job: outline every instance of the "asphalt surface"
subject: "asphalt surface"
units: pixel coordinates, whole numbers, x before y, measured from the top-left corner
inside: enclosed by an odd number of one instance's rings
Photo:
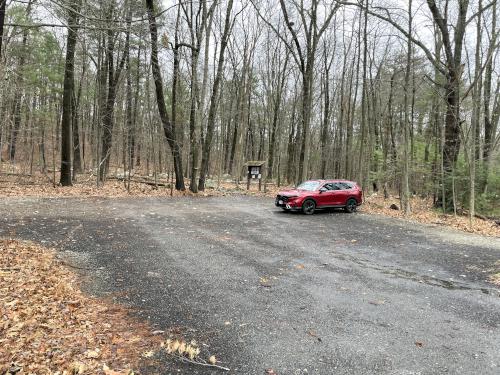
[[[235,374],[264,374],[269,367],[279,374],[500,374],[500,290],[485,280],[500,259],[500,239],[468,235],[450,230],[360,213],[326,212],[309,216],[283,212],[273,206],[273,199],[243,197],[199,198],[178,199],[145,198],[135,199],[43,199],[15,198],[2,199],[0,207],[0,235],[32,240],[58,248],[66,260],[86,276],[85,288],[91,293],[115,299],[131,307],[136,315],[149,321],[156,330],[172,330],[198,342],[206,355],[213,354]],[[147,374],[214,374],[222,372],[168,360],[162,356],[154,366],[146,366],[141,370]]]

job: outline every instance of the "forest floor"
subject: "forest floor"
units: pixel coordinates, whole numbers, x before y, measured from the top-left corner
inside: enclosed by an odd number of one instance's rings
[[[241,195],[274,197],[279,190],[285,190],[286,186],[279,187],[274,184],[268,184],[265,191],[259,191],[256,183],[251,184],[251,189],[247,191],[245,182],[238,184],[229,179],[215,180],[208,180],[206,191],[194,194],[188,190],[181,192],[171,189],[171,181],[165,176],[161,176],[156,179],[151,176],[146,177],[136,176],[132,177],[130,183],[115,177],[109,180],[103,185],[97,186],[95,176],[86,174],[80,175],[71,188],[54,185],[52,174],[43,175],[39,173],[32,175],[23,173],[19,168],[7,167],[5,163],[0,173],[0,197],[116,197],[182,197],[195,196],[199,197],[216,196]],[[500,237],[500,221],[475,217],[471,223],[469,217],[464,215],[445,214],[433,207],[432,198],[413,197],[411,201],[412,213],[406,217],[402,211],[391,209],[391,205],[399,206],[399,198],[393,195],[386,199],[381,195],[375,194],[365,197],[364,205],[359,209],[367,213],[383,215],[421,223],[453,228],[467,232],[490,236]]]
[[[146,362],[147,353],[159,346],[159,337],[152,334],[147,325],[131,318],[125,308],[106,300],[89,297],[80,290],[80,282],[75,274],[57,255],[55,251],[30,242],[23,242],[4,238],[0,244],[0,374],[90,374],[103,373],[107,375],[131,375],[141,359]]]
[[[232,374],[377,374],[427,373],[498,374],[500,367],[500,288],[494,284],[500,272],[500,239],[461,232],[436,225],[427,225],[366,213],[320,212],[312,216],[283,212],[273,206],[268,197],[232,196],[199,198],[129,197],[114,199],[103,197],[5,197],[0,208],[0,237],[17,238],[31,243],[3,241],[0,283],[3,309],[0,330],[1,349],[15,355],[16,366],[42,363],[89,366],[88,374],[133,369],[142,374],[219,374],[222,370],[205,367],[211,355]],[[174,337],[190,344],[194,339],[201,351],[201,365],[190,364],[165,354]],[[58,250],[49,253],[37,245]],[[62,353],[70,353],[63,362]],[[157,340],[166,342],[164,349]]]

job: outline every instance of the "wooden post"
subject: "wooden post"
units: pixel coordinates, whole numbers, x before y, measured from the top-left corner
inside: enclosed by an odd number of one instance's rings
[[[170,195],[172,198],[173,194],[174,177],[174,165],[173,163],[170,173]]]
[[[251,179],[251,175],[250,168],[252,167],[248,167],[247,176],[247,191],[249,190],[250,186]]]

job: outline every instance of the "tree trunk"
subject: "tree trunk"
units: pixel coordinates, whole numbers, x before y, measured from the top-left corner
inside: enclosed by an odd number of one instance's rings
[[[272,95],[273,103],[273,113],[271,129],[270,135],[269,152],[267,173],[267,178],[273,179],[274,175],[274,161],[276,153],[276,136],[281,106],[282,99],[284,88],[286,81],[286,75],[288,66],[289,56],[289,52],[287,52],[283,65],[278,71],[278,77],[277,82],[271,82],[271,84],[276,85],[276,93]],[[278,143],[278,153],[279,151],[279,141]],[[278,63],[281,63],[281,60],[278,60]]]
[[[166,139],[171,149],[174,162],[174,170],[176,178],[176,190],[185,190],[181,154],[179,145],[176,138],[175,128],[171,122],[166,107],[163,85],[163,81],[159,64],[158,55],[158,35],[156,19],[153,0],[146,0],[146,4],[148,13],[149,24],[151,39],[151,64],[153,76],[155,84],[157,104],[159,113]]]
[[[410,215],[411,211],[410,201],[409,178],[409,160],[410,156],[409,145],[409,135],[410,131],[409,127],[414,125],[410,122],[409,93],[410,87],[411,63],[412,59],[412,43],[410,37],[407,40],[407,55],[405,76],[404,97],[404,127],[403,131],[404,135],[403,156],[403,166],[401,196],[401,203],[402,209],[405,215],[406,216]],[[412,0],[409,0],[408,10],[409,18],[408,32],[411,37],[412,33]]]
[[[323,117],[321,129],[321,158],[320,175],[323,180],[326,176],[326,171],[328,156],[327,157],[328,138],[328,134],[330,119],[330,78],[330,67],[328,63],[326,54],[325,52],[324,61],[324,72],[325,74],[323,78],[324,79],[323,88],[324,93],[323,94],[324,100],[323,107]]]
[[[23,70],[25,66],[27,51],[26,49],[29,29],[27,28],[23,29],[22,47],[18,63],[16,89],[17,87],[14,97],[14,109],[13,118],[14,122],[11,135],[10,136],[9,157],[11,161],[14,161],[16,152],[18,135],[21,125],[21,111],[23,95]],[[29,0],[26,10],[27,19],[31,12],[32,0]]]
[[[198,186],[196,182],[197,176],[197,172],[199,147],[197,129],[197,116],[199,108],[197,106],[199,99],[198,67],[199,57],[199,49],[200,45],[198,45],[198,49],[191,49],[191,64],[190,103],[189,131],[190,141],[190,169],[190,184],[189,189],[194,193],[198,193]]]
[[[82,74],[79,82],[78,93],[75,95],[73,95],[72,108],[72,124],[73,146],[73,179],[77,173],[81,173],[82,169],[81,152],[80,143],[79,120],[79,111],[81,100],[83,81],[85,77],[86,67],[86,63],[84,60],[82,68]]]
[[[119,62],[115,69],[114,54],[115,49],[114,32],[113,28],[109,28],[107,32],[107,45],[106,52],[108,88],[107,96],[104,106],[104,111],[102,121],[102,126],[103,130],[102,137],[101,155],[99,181],[104,182],[109,169],[110,164],[115,112],[115,105],[118,87],[119,79],[126,62],[127,52],[130,47],[130,35],[131,19],[128,18],[125,44],[123,53]],[[107,21],[113,19],[114,1],[110,5]]]
[[[72,110],[74,98],[74,62],[77,39],[77,29],[78,15],[80,7],[80,0],[76,0],[73,4],[68,17],[68,24],[67,45],[63,94],[63,108],[61,127],[61,167],[60,184],[63,186],[72,186],[72,166],[71,162],[72,150]]]
[[[2,56],[3,39],[4,35],[4,26],[6,10],[6,6],[7,0],[0,0],[0,60]]]
[[[476,32],[475,68],[474,83],[472,99],[473,105],[470,136],[471,140],[470,144],[469,161],[469,185],[470,189],[469,204],[469,219],[471,226],[475,216],[476,175],[476,164],[478,160],[479,147],[480,127],[479,125],[480,117],[482,83],[481,54],[482,22],[482,16],[480,12],[477,19]],[[479,0],[478,5],[480,10],[482,7],[482,0]]]
[[[228,0],[225,18],[224,30],[222,36],[216,75],[214,81],[211,97],[207,124],[207,128],[202,150],[202,160],[198,187],[200,191],[204,191],[205,189],[206,178],[209,171],[209,165],[210,151],[215,125],[215,121],[218,99],[219,90],[222,77],[224,63],[225,51],[227,46],[231,25],[231,13],[233,4],[233,0]]]
[[[490,155],[493,147],[495,134],[493,130],[494,128],[492,120],[490,107],[493,66],[493,58],[490,58],[486,63],[485,69],[484,88],[484,145],[482,158],[483,160],[483,172],[480,189],[484,191],[487,187],[490,161]],[[491,38],[488,52],[492,54],[492,50],[496,48],[497,37],[498,33],[496,29],[496,18],[497,2],[495,1],[492,8]]]
[[[368,13],[367,15],[368,0],[366,0],[363,27],[363,55],[362,78],[362,86],[361,109],[361,122],[360,126],[361,128],[360,149],[358,163],[358,179],[362,189],[367,189],[366,178],[367,177],[364,171],[366,163],[365,148],[368,124],[367,125],[368,110],[367,106],[368,98],[367,65],[367,54],[368,48],[367,29]]]

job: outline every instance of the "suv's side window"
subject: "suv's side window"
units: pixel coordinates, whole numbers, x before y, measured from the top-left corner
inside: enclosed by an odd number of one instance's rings
[[[331,190],[342,190],[342,188],[340,184],[338,183],[333,183],[331,184],[332,186]]]
[[[323,188],[327,189],[329,191],[334,190],[331,183],[328,183],[324,185]]]
[[[342,187],[342,189],[347,190],[351,190],[353,188],[351,184],[344,182],[340,183],[339,183]]]

